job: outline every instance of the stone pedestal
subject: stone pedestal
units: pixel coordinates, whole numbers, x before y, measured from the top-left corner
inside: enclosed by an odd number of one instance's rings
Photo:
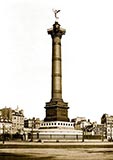
[[[39,140],[46,141],[71,141],[71,142],[74,141],[81,141],[82,139],[82,130],[75,130],[74,127],[74,123],[72,122],[55,121],[49,121],[51,122],[42,122],[40,126],[40,128],[38,132],[38,136]]]
[[[56,100],[51,100],[50,102],[46,103],[46,108],[45,106],[46,110],[46,119],[45,117],[44,121],[64,121],[68,122],[69,121],[68,114],[68,110],[69,106],[68,108],[68,103],[63,102],[63,100],[58,100],[54,101]]]

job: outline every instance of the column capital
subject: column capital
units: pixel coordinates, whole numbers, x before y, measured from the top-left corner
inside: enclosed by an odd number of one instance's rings
[[[53,37],[51,38],[57,37],[61,38],[63,34],[64,35],[66,32],[67,31],[59,26],[61,25],[57,22],[56,21],[53,25],[53,28],[51,28],[47,30],[48,34],[49,34]]]

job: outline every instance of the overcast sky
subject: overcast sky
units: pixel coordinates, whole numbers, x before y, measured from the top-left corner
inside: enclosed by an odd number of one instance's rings
[[[83,116],[92,121],[96,121],[100,122],[100,119],[103,113],[107,113],[113,115],[113,0],[37,0],[4,0],[0,2],[0,109],[6,106],[14,109],[18,106],[24,110],[25,117],[38,117],[41,119],[45,119],[45,102],[49,102],[51,98],[51,64],[52,48],[51,37],[47,33],[47,29],[52,27],[52,26],[55,21],[54,15],[52,11],[53,8],[62,10],[58,15],[61,27],[66,29],[66,34],[62,38],[62,52],[63,92],[63,100],[69,103],[69,119],[79,116]]]

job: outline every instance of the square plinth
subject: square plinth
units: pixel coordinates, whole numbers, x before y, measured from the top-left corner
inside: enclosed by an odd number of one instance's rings
[[[45,121],[62,121],[69,122],[68,114],[68,110],[69,106],[68,108],[68,103],[66,103],[62,101],[51,101],[47,103],[46,104],[46,108],[45,106],[46,112],[46,116],[44,120]]]

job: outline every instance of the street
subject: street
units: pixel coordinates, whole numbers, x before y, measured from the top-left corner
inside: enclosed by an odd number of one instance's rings
[[[91,148],[89,143],[87,144],[86,145],[81,143],[81,146],[80,146],[77,144],[72,144],[74,145],[68,144],[41,144],[29,143],[25,145],[25,144],[20,145],[19,147],[18,143],[14,149],[14,143],[12,147],[10,145],[8,147],[7,146],[7,144],[4,146],[0,148],[0,160],[39,160],[113,160],[113,148],[112,146],[108,146],[105,144],[105,148],[104,145],[100,146],[100,144],[94,144],[94,148],[91,143]],[[78,145],[78,147],[76,146]],[[10,148],[8,148],[9,147],[10,146]],[[107,147],[106,149],[106,145]],[[48,146],[50,147],[47,147]]]

